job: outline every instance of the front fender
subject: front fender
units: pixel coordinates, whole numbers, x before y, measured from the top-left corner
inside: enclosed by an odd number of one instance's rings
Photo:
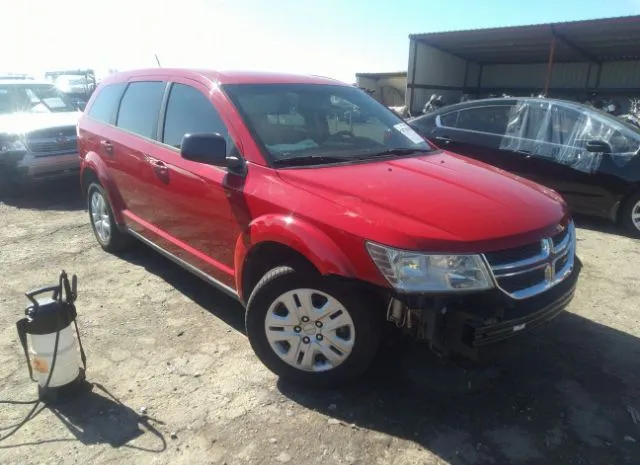
[[[88,187],[86,180],[88,179],[88,173],[92,172],[98,179],[103,188],[106,192],[113,211],[114,218],[117,224],[122,226],[125,222],[122,212],[125,208],[125,204],[111,176],[105,163],[97,153],[88,151],[82,160],[81,167],[81,180],[83,193]]]
[[[306,221],[286,215],[271,214],[260,217],[251,222],[245,232],[238,240],[236,244],[234,257],[236,266],[236,288],[242,292],[242,278],[245,259],[253,247],[263,242],[275,242],[289,247],[308,259],[322,275],[338,275],[353,278],[356,274],[350,261],[337,244],[325,233]]]

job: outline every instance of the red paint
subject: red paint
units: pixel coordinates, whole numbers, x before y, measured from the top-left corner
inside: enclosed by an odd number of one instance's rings
[[[137,137],[83,115],[79,124],[82,169],[95,171],[108,191],[117,216],[124,224],[195,267],[233,287],[245,298],[241,285],[246,255],[257,245],[266,242],[278,242],[301,253],[322,273],[351,277],[382,286],[388,285],[367,254],[364,241],[372,241],[403,249],[437,252],[457,252],[478,253],[524,245],[551,233],[556,225],[569,219],[566,206],[553,191],[486,165],[451,153],[442,152],[413,157],[316,168],[274,169],[269,167],[239,114],[218,87],[219,83],[255,83],[292,82],[339,85],[336,81],[324,78],[248,73],[219,73],[208,71],[153,69],[118,74],[107,78],[104,83],[145,79],[161,79],[189,83],[207,95],[223,117],[233,139],[248,163],[248,171],[245,177],[229,173],[224,169],[183,160],[177,152],[159,143]],[[168,178],[162,179],[154,168],[154,159],[169,165]],[[104,154],[98,141],[107,138],[114,144],[114,155]],[[89,110],[99,89],[86,106]]]

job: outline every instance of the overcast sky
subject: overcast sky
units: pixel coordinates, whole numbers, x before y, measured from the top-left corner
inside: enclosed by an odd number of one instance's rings
[[[540,0],[523,2],[516,0],[323,0],[154,0],[0,0],[0,72],[41,72],[47,69],[87,67],[101,69],[156,66],[154,53],[158,54],[162,65],[232,69],[270,70],[319,74],[354,83],[354,72],[406,70],[408,58],[408,37],[410,33],[573,20],[622,15],[640,14],[640,0]]]

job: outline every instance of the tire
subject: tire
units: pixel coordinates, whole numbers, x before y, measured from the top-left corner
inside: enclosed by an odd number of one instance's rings
[[[20,194],[20,185],[12,179],[9,174],[2,171],[7,168],[0,166],[0,199],[5,198],[9,198],[16,195]]]
[[[320,387],[338,386],[352,380],[365,372],[376,355],[380,340],[381,314],[374,306],[366,306],[366,295],[342,285],[331,282],[317,273],[305,269],[282,266],[271,270],[260,280],[249,297],[245,322],[247,335],[254,352],[266,367],[281,378],[294,383]],[[328,302],[333,299],[331,308],[338,309],[322,315],[317,308]],[[288,332],[269,331],[268,327],[275,328],[280,322]],[[285,307],[276,302],[285,300],[290,304]],[[304,306],[297,304],[306,300],[312,304]],[[304,316],[310,317],[310,321],[304,322]],[[290,362],[284,361],[287,353]],[[276,325],[267,325],[267,317],[269,322]],[[294,311],[288,312],[290,305]]]
[[[87,205],[90,221],[95,238],[103,249],[110,253],[116,253],[125,250],[131,243],[131,236],[121,231],[118,227],[114,219],[113,211],[106,193],[100,184],[93,182],[87,190]]]
[[[637,192],[625,200],[620,213],[621,223],[631,235],[637,238],[640,238],[640,192]]]

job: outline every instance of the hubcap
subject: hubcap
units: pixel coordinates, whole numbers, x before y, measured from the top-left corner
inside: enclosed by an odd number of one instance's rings
[[[634,206],[631,211],[631,218],[633,223],[636,228],[636,229],[640,230],[640,201],[638,201]]]
[[[345,361],[351,353],[355,340],[355,328],[349,312],[339,301],[330,295],[314,289],[297,289],[285,293],[275,299],[268,310],[265,321],[265,328],[267,339],[275,353],[286,363],[300,370],[314,372],[331,370]]]
[[[97,235],[101,242],[106,243],[109,241],[111,230],[111,225],[106,202],[102,194],[96,191],[92,195],[90,204],[91,206],[91,216],[93,225]]]

